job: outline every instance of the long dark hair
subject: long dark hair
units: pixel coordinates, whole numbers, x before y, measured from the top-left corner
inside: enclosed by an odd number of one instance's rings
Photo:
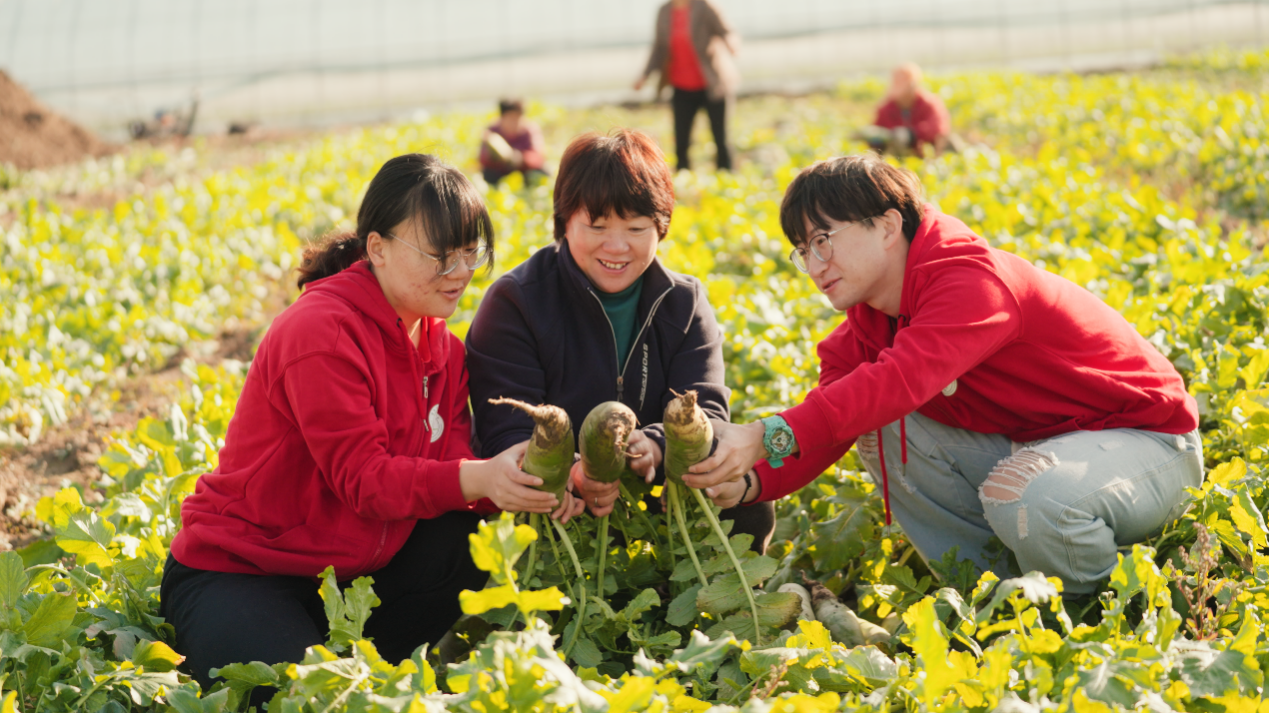
[[[296,285],[302,289],[307,283],[333,275],[366,257],[366,241],[372,231],[389,240],[388,232],[410,218],[418,220],[433,248],[440,254],[484,242],[492,253],[488,266],[492,270],[493,226],[483,200],[474,186],[461,171],[442,162],[434,156],[414,153],[398,156],[386,162],[371,181],[358,211],[356,231],[331,235],[304,249]]]

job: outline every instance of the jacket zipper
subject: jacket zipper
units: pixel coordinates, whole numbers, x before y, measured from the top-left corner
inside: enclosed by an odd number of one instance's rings
[[[372,568],[376,570],[382,567],[378,561],[383,551],[391,522],[385,522],[382,527],[380,537],[370,561]],[[425,432],[431,430],[427,415],[428,375],[423,375],[423,400],[422,409]],[[417,370],[418,366],[416,356],[411,354],[411,370]],[[403,321],[398,317],[397,322],[398,326],[404,329]],[[407,333],[407,343],[411,342]]]
[[[430,433],[430,422],[428,416],[428,385],[429,377],[424,374],[422,383],[423,405],[423,409],[422,418],[424,423],[425,431]]]
[[[603,308],[603,304],[592,288],[588,288],[588,292],[595,298],[601,309],[610,328],[610,332],[613,336],[614,354],[618,361],[617,365],[619,370],[617,381],[617,401],[622,402],[624,391],[624,373],[629,364],[630,358],[660,305],[664,299],[673,289],[673,284],[655,300],[650,309],[648,315],[632,343],[630,352],[627,356],[624,364],[620,362],[620,357],[616,355],[617,349],[617,340],[614,327],[606,312]]]

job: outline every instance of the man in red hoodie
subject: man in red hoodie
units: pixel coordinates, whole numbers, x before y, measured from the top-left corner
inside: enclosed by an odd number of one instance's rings
[[[1085,289],[986,243],[962,222],[923,203],[917,177],[871,154],[821,161],[802,172],[788,188],[781,209],[782,227],[795,247],[790,257],[848,319],[818,346],[821,381],[802,404],[749,425],[716,424],[719,449],[683,480],[703,489],[721,506],[779,498],[806,485],[857,444],[859,456],[882,489],[889,521],[891,510],[921,556],[936,560],[953,547],[986,570],[988,540],[995,534],[1013,551],[1022,569],[1061,577],[1069,594],[1092,593],[1117,563],[1116,549],[1151,537],[1185,508],[1187,487],[1199,487],[1204,475],[1197,407],[1171,363],[1139,335],[1123,317]]]

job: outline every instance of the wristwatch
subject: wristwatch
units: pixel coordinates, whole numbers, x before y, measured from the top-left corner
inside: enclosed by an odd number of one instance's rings
[[[764,429],[763,445],[769,455],[767,461],[772,468],[780,468],[783,464],[783,459],[787,457],[793,452],[796,442],[793,432],[784,419],[777,415],[761,419]]]

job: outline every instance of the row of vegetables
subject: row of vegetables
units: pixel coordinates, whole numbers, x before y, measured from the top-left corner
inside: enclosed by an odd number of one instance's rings
[[[213,368],[193,360],[224,331],[262,326],[288,277],[301,241],[348,220],[361,189],[384,159],[409,150],[445,151],[461,166],[484,118],[457,114],[416,124],[339,133],[241,169],[179,173],[106,209],[58,209],[55,197],[76,174],[23,178],[1,200],[9,212],[0,277],[12,298],[0,306],[0,422],[10,443],[24,443],[81,408],[108,408],[111,385],[170,363],[181,363],[188,382],[168,413],[119,436],[101,459],[103,501],[91,506],[75,487],[41,502],[34,513],[52,537],[0,560],[0,705],[6,710],[233,710],[257,684],[279,688],[272,710],[768,710],[1257,710],[1269,648],[1260,623],[1268,577],[1265,464],[1269,447],[1269,351],[1265,344],[1269,276],[1265,257],[1263,92],[1248,91],[1262,56],[1239,63],[1220,53],[1140,75],[1059,76],[977,73],[941,78],[936,85],[959,119],[992,144],[910,166],[920,174],[930,198],[993,242],[1085,286],[1117,309],[1179,368],[1200,404],[1209,477],[1185,516],[1158,537],[1126,553],[1100,598],[1068,606],[1054,582],[1032,574],[1001,582],[952,557],[926,564],[882,515],[879,496],[852,456],[779,505],[777,534],[762,557],[706,503],[671,485],[665,514],[641,506],[652,487],[627,478],[621,504],[609,519],[579,518],[556,530],[501,518],[473,537],[473,556],[492,574],[488,589],[464,595],[465,616],[442,644],[398,665],[383,661],[359,633],[373,598],[373,582],[324,590],[333,639],[300,663],[273,667],[248,662],[221,670],[229,685],[205,692],[178,670],[171,627],[157,618],[157,585],[183,497],[215,462],[247,367],[232,362]],[[753,99],[738,112],[738,143],[748,162],[735,174],[678,174],[679,204],[660,256],[670,268],[702,278],[723,326],[733,413],[746,422],[801,398],[815,381],[814,347],[841,319],[787,261],[777,218],[781,190],[809,160],[854,150],[846,120],[881,91],[867,82],[794,102]],[[499,238],[498,267],[506,270],[549,241],[550,189],[511,183],[486,194]],[[551,137],[616,124],[644,124],[665,137],[662,117],[607,109],[569,114],[546,106],[538,111]],[[464,297],[453,328],[461,335],[487,283],[476,283]],[[127,164],[100,182],[123,184],[135,176]]]

